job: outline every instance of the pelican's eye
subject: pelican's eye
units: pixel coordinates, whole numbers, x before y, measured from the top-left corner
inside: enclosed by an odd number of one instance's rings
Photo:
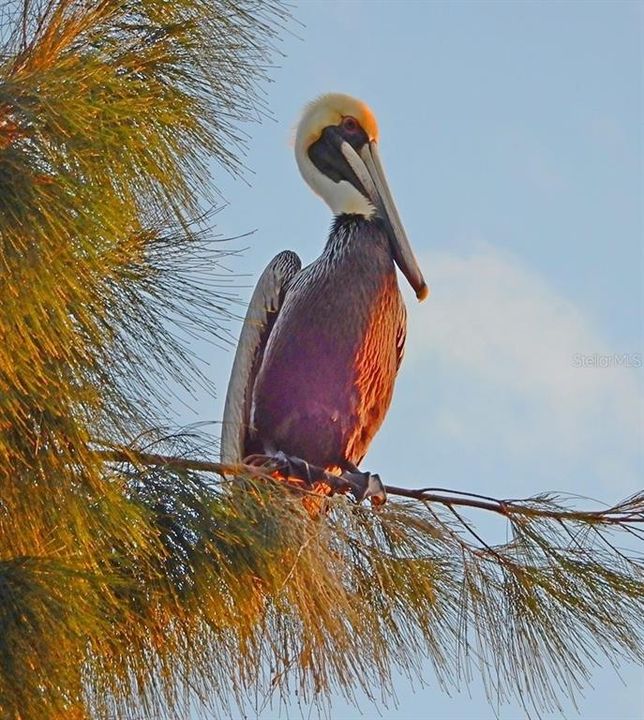
[[[347,116],[342,119],[342,123],[341,123],[343,130],[349,134],[355,134],[360,132],[361,128],[359,123],[353,116]]]

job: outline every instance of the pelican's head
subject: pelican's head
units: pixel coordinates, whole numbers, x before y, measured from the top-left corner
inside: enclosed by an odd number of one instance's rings
[[[394,260],[409,282],[419,300],[423,300],[429,292],[404,230],[387,184],[377,148],[378,130],[375,116],[366,104],[350,96],[342,94],[327,94],[310,103],[305,109],[296,131],[295,150],[298,166],[304,178],[311,188],[326,201],[334,214],[359,214],[369,219],[376,216],[382,218],[388,228]]]

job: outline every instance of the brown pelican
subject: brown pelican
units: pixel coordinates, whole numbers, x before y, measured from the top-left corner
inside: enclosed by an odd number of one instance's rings
[[[257,283],[244,321],[226,397],[220,454],[224,463],[235,463],[250,455],[270,456],[285,462],[290,475],[304,479],[308,464],[342,473],[360,498],[369,496],[384,502],[384,489],[377,476],[357,470],[390,405],[395,378],[402,358],[406,332],[406,310],[397,284],[396,264],[422,301],[429,291],[407,238],[386,181],[378,150],[378,129],[374,115],[364,103],[344,94],[326,94],[307,106],[297,128],[295,143],[296,162],[305,181],[330,207],[335,217],[326,246],[319,258],[303,269],[299,257],[291,251],[280,252],[268,265]]]

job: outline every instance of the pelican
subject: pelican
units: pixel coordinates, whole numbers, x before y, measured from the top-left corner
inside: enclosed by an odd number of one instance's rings
[[[248,308],[236,352],[226,398],[221,443],[221,462],[236,463],[251,455],[267,456],[286,463],[288,474],[304,479],[309,464],[340,474],[354,490],[358,482],[358,498],[385,501],[384,487],[377,475],[361,472],[358,468],[391,403],[395,379],[402,359],[406,334],[406,310],[397,282],[396,265],[421,301],[430,293],[404,230],[387,182],[378,151],[378,126],[374,115],[365,103],[344,94],[326,94],[306,106],[296,131],[295,150],[296,162],[305,181],[329,206],[335,218],[326,244],[319,258],[303,268],[299,256],[291,251],[281,252],[269,263],[259,279]]]

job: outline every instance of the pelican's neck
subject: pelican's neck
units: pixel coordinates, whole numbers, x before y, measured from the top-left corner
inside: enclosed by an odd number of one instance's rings
[[[323,254],[334,260],[340,260],[353,252],[362,254],[367,257],[378,254],[384,250],[390,256],[389,241],[383,221],[377,216],[368,218],[361,214],[350,214],[344,213],[335,216]]]

